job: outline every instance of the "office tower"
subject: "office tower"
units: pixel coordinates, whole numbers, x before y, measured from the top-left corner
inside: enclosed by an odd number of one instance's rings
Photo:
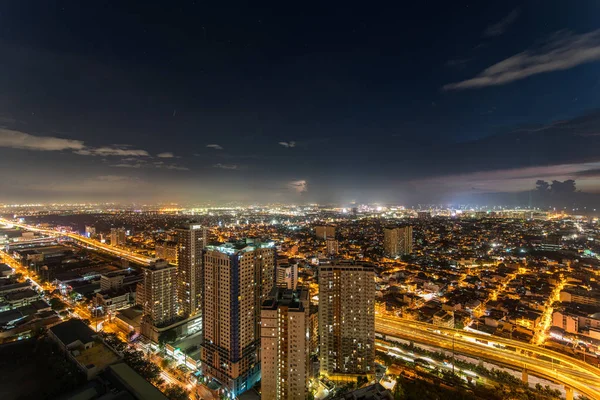
[[[126,243],[126,232],[124,228],[111,228],[111,246],[124,246]]]
[[[327,238],[326,241],[326,249],[327,255],[331,256],[336,255],[339,251],[339,245],[338,241],[332,238]]]
[[[96,236],[96,228],[93,226],[87,226],[86,224],[85,229],[85,236],[89,238],[92,238]]]
[[[320,239],[325,240],[328,238],[335,238],[336,229],[335,226],[331,225],[323,225],[319,226],[315,226],[315,233],[316,237]]]
[[[305,400],[309,374],[309,309],[308,290],[301,288],[297,290],[285,289],[274,289],[272,296],[263,302],[261,312],[261,399],[266,400]]]
[[[160,325],[173,320],[176,316],[176,303],[177,299],[176,290],[176,281],[177,267],[169,265],[166,261],[162,260],[143,268],[143,279],[142,284],[138,285],[137,289],[141,291],[141,296],[143,299],[143,304],[144,316],[150,320],[153,325]]]
[[[404,226],[402,227],[388,227],[384,228],[384,252],[386,256],[395,257],[412,253],[412,236],[413,226]]]
[[[202,226],[198,224],[191,224],[183,228],[177,229],[178,243],[177,253],[178,269],[178,298],[183,315],[187,316],[196,314],[201,309],[202,283],[203,278],[202,267],[202,253],[204,245],[204,230]]]
[[[157,240],[155,244],[155,254],[156,258],[166,260],[167,262],[177,264],[178,258],[178,246],[176,241],[166,240]]]
[[[221,383],[232,396],[236,396],[252,387],[260,378],[260,315],[261,305],[274,286],[275,262],[275,251],[273,243],[255,243],[248,241],[206,246],[204,254],[204,294],[202,301],[203,328],[202,333],[201,358],[203,374],[210,379],[215,379]]]
[[[320,373],[326,376],[342,374],[370,374],[374,372],[374,357],[375,353],[374,342],[375,316],[374,312],[375,290],[374,271],[372,266],[357,264],[352,261],[341,261],[328,265],[319,265],[319,301]]]
[[[277,258],[276,282],[276,286],[281,288],[285,288],[295,290],[297,285],[298,277],[298,266],[296,263],[290,264],[289,259],[287,258]]]

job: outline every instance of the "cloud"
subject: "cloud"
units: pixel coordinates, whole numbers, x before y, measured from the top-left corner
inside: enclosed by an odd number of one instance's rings
[[[117,163],[119,164],[114,164],[110,165],[110,167],[127,168],[140,168],[144,166],[144,164],[140,163],[129,164],[127,163]]]
[[[307,187],[307,181],[305,180],[298,180],[296,181],[292,181],[287,184],[287,187],[292,190],[296,191],[298,193],[302,193],[307,192],[308,188]]]
[[[116,146],[103,146],[105,147],[91,148],[86,148],[79,150],[75,151],[75,153],[80,155],[103,156],[127,156],[142,157],[149,156],[149,154],[146,150],[134,149],[130,149],[122,147]]]
[[[103,176],[99,176],[96,178],[100,181],[107,182],[126,182],[139,181],[139,179],[135,177],[124,176],[114,175],[105,175]]]
[[[185,171],[189,170],[189,168],[184,166],[169,164],[171,165],[161,165],[156,167],[158,168],[162,168],[172,170],[176,170]]]
[[[82,150],[85,146],[83,141],[58,138],[47,136],[36,136],[23,132],[0,128],[0,147],[5,147],[28,150],[43,151]]]
[[[493,37],[501,35],[507,30],[509,26],[513,24],[516,21],[520,14],[520,8],[515,8],[505,17],[498,22],[494,24],[487,27],[484,32],[484,36],[489,37]]]
[[[280,142],[278,142],[278,144],[287,148],[292,148],[296,146],[296,143],[293,141],[286,142],[282,141]]]
[[[517,192],[531,189],[531,182],[541,179],[554,179],[567,180],[571,178],[593,178],[600,170],[600,162],[593,163],[579,163],[505,169],[501,169],[440,176],[410,182],[420,189],[434,189],[439,191],[456,190],[468,191],[474,189],[486,192]]]
[[[600,29],[584,34],[578,35],[563,31],[556,33],[542,46],[524,51],[508,58],[489,67],[473,78],[463,81],[444,85],[443,90],[455,90],[507,84],[514,81],[526,78],[530,76],[549,72],[569,69],[582,64],[600,60]]]
[[[157,161],[149,163],[142,159],[133,159],[133,163],[131,158],[121,159],[120,163],[109,165],[110,167],[123,168],[131,168],[135,169],[142,168],[152,168],[174,170],[190,170],[187,167],[174,164],[166,164],[162,161]]]
[[[218,168],[228,170],[236,170],[239,168],[238,165],[234,164],[224,164],[218,163],[213,165],[214,168]]]
[[[159,158],[173,158],[175,157],[173,153],[171,152],[164,152],[157,154],[158,159]]]
[[[210,144],[206,145],[206,147],[211,148],[218,150],[223,150],[223,147],[217,144]]]

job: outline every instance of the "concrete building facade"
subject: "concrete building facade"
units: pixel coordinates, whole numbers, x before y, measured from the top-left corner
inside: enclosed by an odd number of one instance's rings
[[[285,289],[275,289],[271,297],[263,302],[261,312],[261,399],[266,400],[305,400],[309,375],[309,307],[308,291],[302,287],[297,290]]]
[[[207,378],[217,380],[231,396],[236,396],[251,388],[260,378],[260,315],[261,305],[273,288],[275,279],[275,251],[273,243],[264,243],[247,241],[207,246],[204,253],[204,294],[202,301],[203,328],[202,333],[201,358],[203,373]]]
[[[330,265],[319,265],[319,298],[320,374],[327,376],[342,374],[372,374],[374,370],[374,362],[375,350],[374,344],[375,318],[374,308],[375,296],[375,274],[372,266],[358,264],[351,261],[339,261]]]

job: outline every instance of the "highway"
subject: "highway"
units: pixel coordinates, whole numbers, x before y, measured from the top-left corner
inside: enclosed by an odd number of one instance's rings
[[[554,351],[509,339],[440,327],[425,323],[417,322],[386,315],[377,315],[375,324],[377,333],[451,351],[454,347],[455,352],[486,360],[518,370],[527,370],[528,374],[553,381],[571,388],[593,399],[600,399],[600,369],[594,367],[581,361]],[[491,344],[510,346],[511,348],[500,348]],[[475,341],[477,340],[487,341],[487,344]]]
[[[65,236],[95,249],[101,251],[114,255],[135,263],[143,265],[150,265],[154,258],[143,256],[127,250],[120,249],[116,247],[107,245],[93,239],[90,239],[75,233],[66,233],[48,229],[40,228],[24,224],[17,223],[4,219],[0,218],[0,223],[19,227],[26,230],[57,236]]]

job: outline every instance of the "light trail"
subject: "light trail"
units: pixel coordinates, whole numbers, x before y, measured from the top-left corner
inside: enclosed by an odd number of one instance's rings
[[[572,388],[591,398],[600,399],[600,370],[579,360],[570,357],[547,349],[509,339],[440,327],[429,324],[414,321],[410,321],[385,315],[387,316],[376,316],[376,332],[398,338],[424,344],[450,351],[454,348],[457,353],[466,354],[498,363],[520,370],[526,369],[530,374],[559,383]],[[478,342],[478,340],[510,347],[515,349],[501,348]]]
[[[154,259],[154,258],[138,255],[130,251],[119,249],[112,246],[109,246],[92,239],[87,238],[75,233],[64,232],[59,232],[54,230],[35,227],[30,225],[16,223],[5,219],[0,219],[0,223],[16,226],[24,229],[49,235],[54,235],[65,236],[94,248],[123,258],[143,265],[149,265]]]

